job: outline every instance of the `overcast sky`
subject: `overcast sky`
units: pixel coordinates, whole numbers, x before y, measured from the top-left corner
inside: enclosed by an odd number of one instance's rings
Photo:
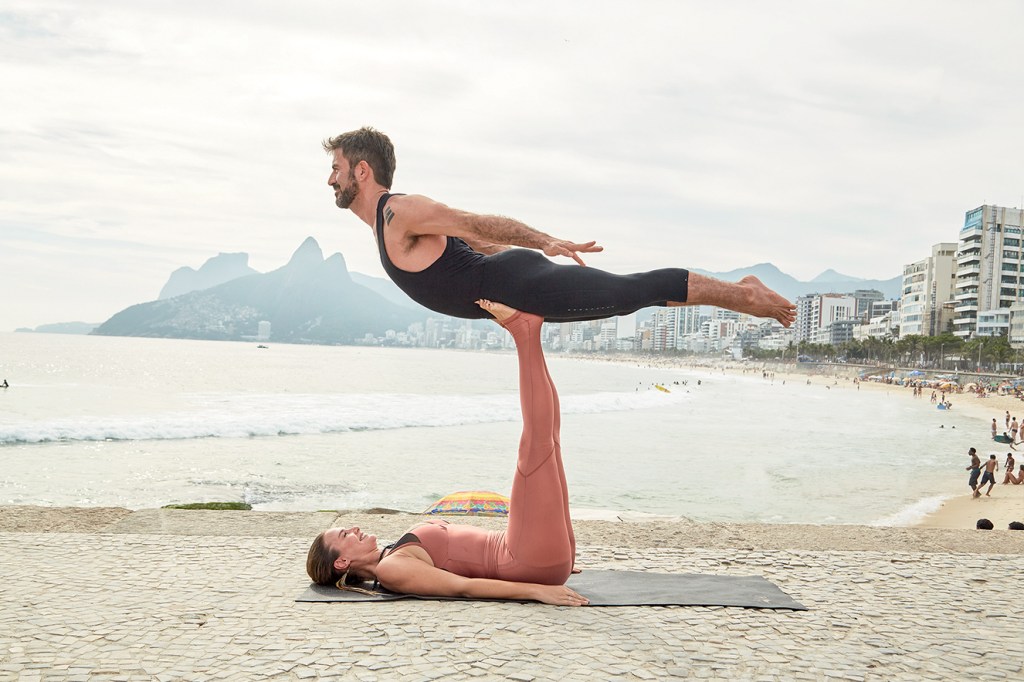
[[[305,237],[314,236],[327,254],[341,251],[352,271],[384,277],[368,226],[333,205],[322,138],[369,124],[389,134],[398,149],[394,191],[423,194],[464,210],[513,216],[561,238],[600,241],[607,249],[587,262],[619,273],[672,265],[722,272],[767,261],[803,281],[828,268],[863,278],[891,278],[939,242],[955,240],[965,212],[984,203],[1020,207],[1024,193],[1024,2],[641,2],[551,1],[262,2],[106,0],[4,0],[0,19],[0,331],[70,320],[100,322],[129,305],[155,299],[173,269],[198,266],[219,252],[249,252],[251,266],[265,272],[283,265]]]

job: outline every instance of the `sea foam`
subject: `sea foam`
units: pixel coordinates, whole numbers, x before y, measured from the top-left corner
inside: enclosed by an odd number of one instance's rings
[[[228,438],[328,433],[421,427],[437,427],[521,420],[518,395],[509,394],[437,396],[417,394],[290,394],[240,395],[192,395],[188,409],[148,414],[123,414],[16,421],[0,417],[0,444],[82,441],[167,440],[219,437]],[[561,399],[562,413],[573,414],[637,410],[663,406],[685,400],[687,394],[645,390],[637,392],[607,392],[566,396]]]

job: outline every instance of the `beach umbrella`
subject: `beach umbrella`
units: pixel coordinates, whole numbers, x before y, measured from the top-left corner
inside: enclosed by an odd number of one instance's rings
[[[444,496],[423,512],[427,514],[464,515],[475,515],[498,516],[507,515],[509,507],[509,498],[498,493],[487,491],[461,491]]]

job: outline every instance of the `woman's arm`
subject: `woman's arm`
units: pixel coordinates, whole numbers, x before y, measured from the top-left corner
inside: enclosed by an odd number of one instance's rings
[[[579,606],[589,603],[587,599],[564,585],[548,585],[479,578],[466,578],[435,567],[414,557],[393,554],[377,566],[377,577],[381,585],[395,592],[428,596],[438,596],[493,599],[530,600],[556,605]]]

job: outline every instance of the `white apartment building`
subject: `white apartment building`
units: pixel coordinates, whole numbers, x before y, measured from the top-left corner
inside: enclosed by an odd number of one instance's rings
[[[1024,267],[1022,255],[1022,209],[984,205],[966,213],[964,225],[959,234],[954,298],[956,302],[953,324],[954,334],[963,338],[969,338],[979,333],[978,320],[980,314],[1008,308],[1023,299],[1020,280]]]
[[[956,243],[940,243],[933,246],[931,256],[919,261],[904,266],[900,307],[902,314],[900,333],[901,338],[911,335],[934,336],[942,333],[941,320],[942,305],[946,302],[952,300],[956,275]]]
[[[679,306],[659,308],[655,309],[651,322],[652,332],[651,349],[656,351],[675,350],[681,350],[686,348],[683,337],[700,331],[702,319],[706,319],[708,315],[701,315],[702,306]]]
[[[798,297],[796,302],[797,316],[793,326],[795,343],[806,341],[810,343],[832,343],[832,336],[830,328],[833,322],[853,320],[856,316],[857,302],[853,295],[827,293],[825,294],[814,294]]]

